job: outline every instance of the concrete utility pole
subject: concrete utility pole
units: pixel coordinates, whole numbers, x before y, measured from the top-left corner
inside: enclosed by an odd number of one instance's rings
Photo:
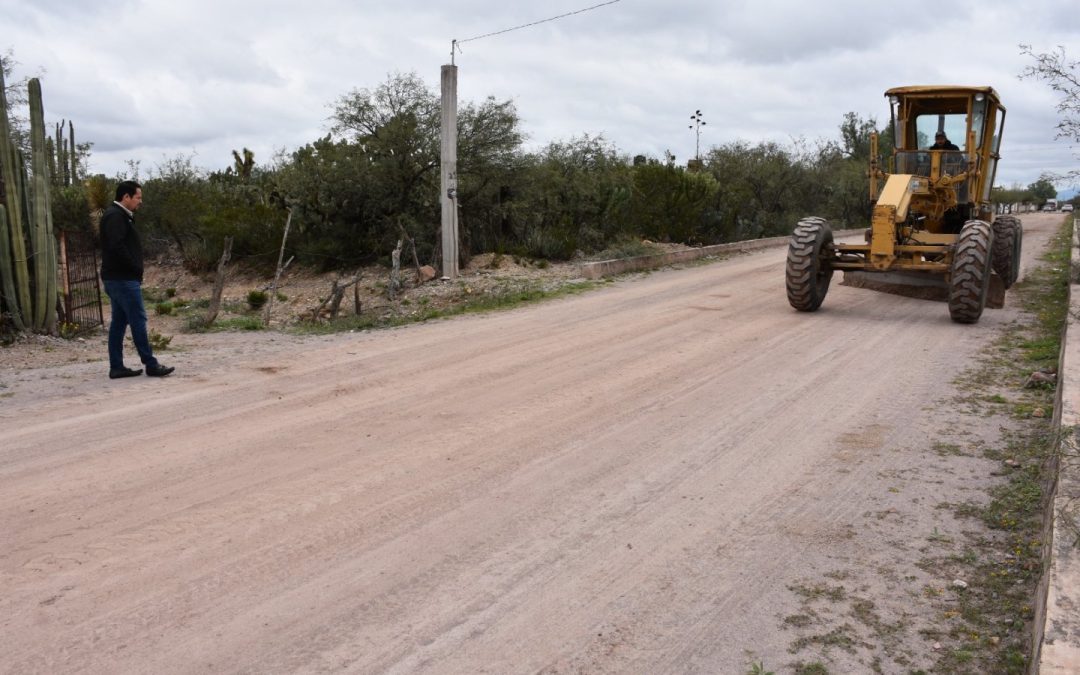
[[[441,66],[441,183],[441,218],[442,274],[444,278],[455,279],[458,274],[458,240],[457,177],[456,173],[457,155],[457,68],[455,64]]]

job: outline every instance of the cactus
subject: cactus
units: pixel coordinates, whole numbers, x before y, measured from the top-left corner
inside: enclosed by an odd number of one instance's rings
[[[68,185],[74,185],[78,184],[77,161],[77,147],[75,141],[74,128],[73,123],[70,119],[68,122],[70,147],[69,149],[70,169]]]
[[[25,160],[11,139],[7,102],[4,93],[3,73],[0,67],[0,175],[3,179],[3,206],[0,215],[0,291],[17,330],[31,329],[40,332],[54,333],[56,329],[57,283],[57,256],[50,204],[49,161],[45,130],[40,81],[36,78],[29,81],[28,88],[30,106],[32,173],[28,175]],[[29,275],[32,260],[33,278]]]
[[[25,194],[21,191],[22,178],[18,152],[11,138],[3,72],[0,66],[0,173],[3,177],[4,193],[7,215],[7,233],[9,238],[5,243],[4,249],[9,249],[13,287],[5,288],[4,293],[16,330],[26,330],[26,323],[23,317],[30,307],[30,286],[23,225]]]
[[[56,151],[56,145],[51,137],[47,137],[45,141],[46,148],[45,149],[46,159],[49,170],[49,175],[55,179],[58,174],[56,170],[58,158]]]
[[[0,203],[0,295],[9,307],[17,307],[14,291],[15,287],[10,246],[10,235],[5,207]],[[13,311],[13,318],[17,318],[16,327],[19,331],[26,328],[22,323],[20,315]]]
[[[28,84],[30,107],[32,161],[32,198],[31,221],[33,226],[31,240],[34,253],[35,291],[33,322],[34,330],[52,333],[55,329],[56,318],[57,272],[56,244],[53,229],[49,195],[50,191],[48,166],[46,158],[45,128],[40,79],[32,77]]]

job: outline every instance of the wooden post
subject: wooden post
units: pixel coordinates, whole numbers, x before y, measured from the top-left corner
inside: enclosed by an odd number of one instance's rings
[[[441,87],[442,97],[441,120],[441,174],[440,178],[442,269],[443,278],[455,279],[458,274],[458,258],[457,185],[456,165],[457,160],[457,67],[453,65],[443,65],[441,69]]]
[[[389,299],[394,300],[401,289],[400,270],[400,256],[402,249],[403,241],[399,238],[396,246],[392,253],[392,267],[390,275],[390,280],[388,286],[388,295]]]
[[[219,311],[225,278],[225,267],[231,255],[231,249],[233,241],[233,237],[225,237],[223,253],[218,263],[216,279],[207,313],[203,324],[208,327],[213,324]]]
[[[62,284],[61,293],[64,299],[64,321],[68,323],[73,323],[72,305],[73,301],[67,255],[67,243],[66,230],[60,230],[59,235],[59,265]]]
[[[279,253],[279,257],[274,279],[269,290],[269,295],[266,306],[264,318],[264,325],[269,327],[271,314],[271,309],[276,295],[278,282],[283,271],[282,262],[287,238],[290,228],[292,213],[291,208],[288,212],[287,220],[284,229],[283,237]]]

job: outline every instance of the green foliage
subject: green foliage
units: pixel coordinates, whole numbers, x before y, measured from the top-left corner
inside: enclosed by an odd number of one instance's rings
[[[275,187],[269,176],[252,167],[243,177],[231,172],[208,173],[194,166],[190,157],[178,156],[164,162],[143,185],[144,202],[137,217],[144,234],[144,249],[148,255],[159,254],[172,245],[178,249],[187,268],[199,272],[213,268],[222,253],[225,237],[233,237],[232,258],[245,261],[255,268],[270,269],[274,263],[274,242],[280,240],[285,218]]]
[[[261,319],[253,317],[236,317],[223,320],[217,321],[207,329],[215,332],[222,331],[234,331],[238,330],[249,331],[255,331],[262,330],[264,326]]]
[[[1011,188],[998,187],[992,189],[992,199],[995,203],[1008,205],[1017,204],[1031,204],[1035,202],[1036,198],[1030,189],[1015,186]]]
[[[168,350],[173,338],[162,334],[154,330],[150,330],[148,334],[148,339],[152,349],[157,352]]]
[[[78,323],[70,323],[66,321],[61,321],[58,325],[58,335],[64,339],[73,339],[79,335],[81,328]]]
[[[747,671],[747,675],[775,675],[774,671],[768,670],[767,671],[762,661],[757,661],[759,662],[752,663],[749,671]]]
[[[539,153],[524,157],[521,166],[519,187],[509,192],[502,233],[515,244],[511,249],[520,255],[543,258],[568,259],[578,251],[596,251],[621,232],[620,212],[623,204],[629,200],[632,190],[632,176],[628,161],[609,143],[601,137],[584,136],[565,143],[552,143]]]
[[[1028,190],[1039,204],[1045,203],[1047,200],[1056,198],[1057,190],[1050,177],[1043,175],[1036,182],[1029,185]]]
[[[716,198],[717,228],[724,240],[728,241],[789,234],[797,221],[809,214],[836,218],[827,208],[827,186],[833,179],[828,164],[820,172],[814,160],[819,159],[799,143],[787,149],[774,142],[759,143],[756,147],[741,141],[712,149],[707,156],[706,168],[715,177],[720,188]]]
[[[623,233],[631,233],[661,242],[716,243],[723,240],[723,234],[712,227],[718,222],[713,216],[720,185],[712,173],[696,173],[668,164],[653,162],[632,167],[633,183],[632,193],[622,212]]]
[[[174,305],[170,302],[159,302],[154,305],[155,313],[158,315],[172,315],[174,311]]]
[[[269,295],[264,291],[255,289],[250,291],[247,295],[247,303],[249,308],[254,311],[261,309],[265,305],[269,298]]]
[[[51,206],[54,225],[56,229],[63,230],[87,232],[91,231],[90,206],[86,189],[81,185],[54,187],[51,192]]]
[[[458,111],[458,212],[462,264],[474,253],[493,251],[536,260],[561,260],[591,254],[645,238],[661,242],[708,244],[789,233],[795,222],[808,215],[827,216],[836,227],[864,226],[870,217],[866,173],[875,121],[848,112],[839,126],[840,139],[811,145],[799,139],[791,144],[734,142],[706,152],[701,170],[690,171],[673,163],[644,157],[635,163],[602,137],[585,135],[525,152],[519,116],[513,102],[488,98],[479,103],[463,102]],[[404,241],[405,257],[438,266],[440,259],[439,97],[417,74],[394,74],[375,87],[354,89],[333,102],[330,134],[275,158],[271,166],[260,165],[250,150],[233,151],[230,166],[208,173],[184,156],[165,161],[144,184],[145,201],[139,216],[148,256],[176,248],[189,269],[205,272],[217,263],[225,236],[233,237],[232,261],[272,272],[288,209],[293,213],[286,251],[301,265],[327,270],[387,261],[399,239]],[[893,147],[889,129],[879,132],[879,154],[887,156]]]
[[[88,201],[89,208],[95,211],[99,211],[103,210],[109,206],[113,200],[114,194],[109,180],[104,175],[98,174],[88,178],[85,182],[86,197]]]

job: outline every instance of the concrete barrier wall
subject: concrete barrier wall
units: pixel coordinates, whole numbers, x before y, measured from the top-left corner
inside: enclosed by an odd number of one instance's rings
[[[587,279],[595,279],[630,272],[657,268],[672,264],[683,263],[707,257],[733,253],[742,253],[788,245],[791,236],[783,236],[742,241],[658,254],[639,256],[629,258],[583,263],[580,267],[580,276]],[[835,238],[861,233],[865,229],[834,231]]]
[[[1080,424],[1080,295],[1077,284],[1080,279],[1080,248],[1074,231],[1070,266],[1069,309],[1062,341],[1058,373],[1058,398],[1055,412],[1059,433],[1058,454],[1055,458],[1057,473],[1056,489],[1052,492],[1043,531],[1045,545],[1044,572],[1035,601],[1034,640],[1035,652],[1030,672],[1045,674],[1080,674],[1080,534],[1078,516],[1080,512],[1080,467],[1077,462],[1080,445],[1077,435]]]

